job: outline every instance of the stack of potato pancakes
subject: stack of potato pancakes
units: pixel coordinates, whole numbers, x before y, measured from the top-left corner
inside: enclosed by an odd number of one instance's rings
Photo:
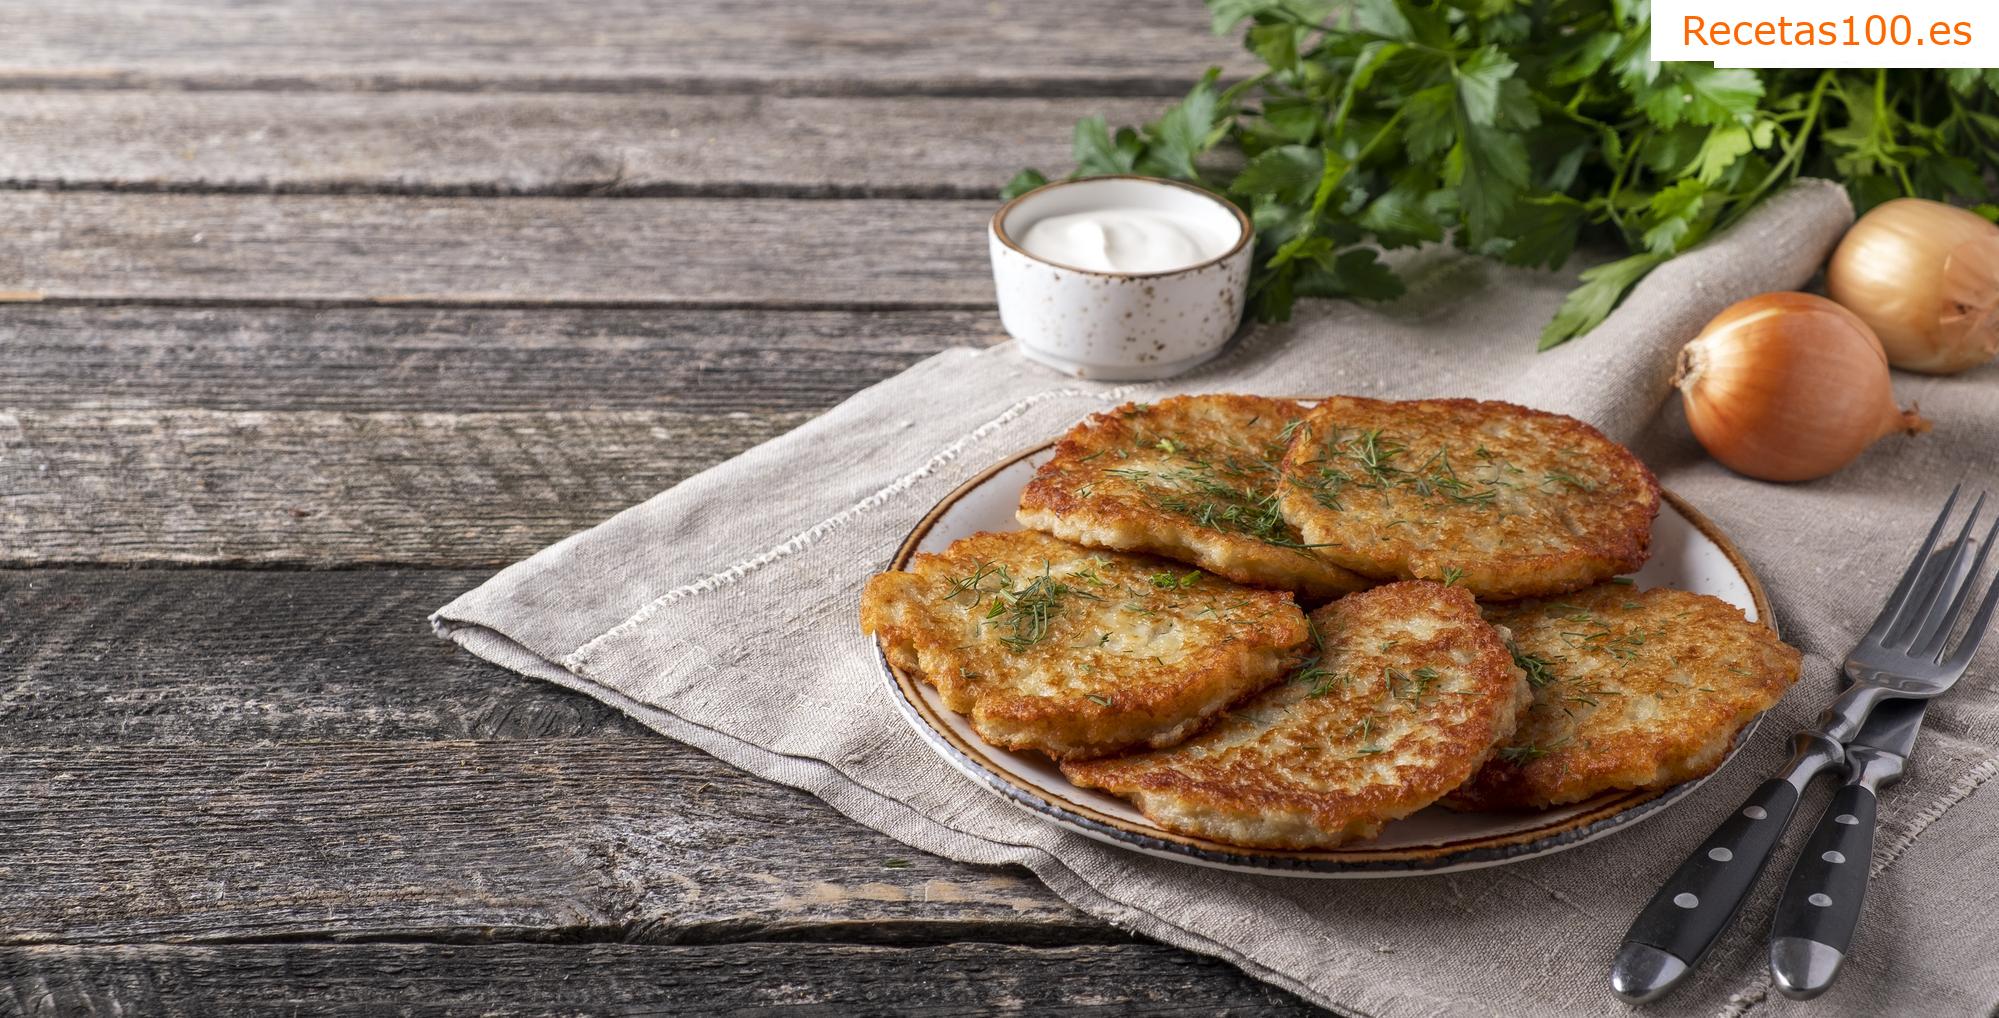
[[[1375,836],[1384,824],[1436,803],[1462,810],[1532,810],[1585,800],[1610,790],[1667,787],[1717,767],[1739,729],[1778,699],[1799,673],[1800,654],[1718,598],[1613,579],[1643,564],[1661,497],[1653,474],[1627,450],[1578,420],[1509,404],[1456,399],[1395,402],[1340,396],[1311,405],[1249,395],[1204,395],[1122,406],[1073,427],[1023,493],[1017,519],[1030,530],[980,533],[869,580],[860,613],[893,665],[925,680],[992,745],[1050,755],[1072,782],[1127,798],[1161,828],[1233,844],[1278,849],[1324,848]]]

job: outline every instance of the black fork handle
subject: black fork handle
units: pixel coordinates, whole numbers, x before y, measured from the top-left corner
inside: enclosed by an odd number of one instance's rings
[[[1802,791],[1816,775],[1843,759],[1843,748],[1818,733],[1802,733],[1798,740],[1798,751],[1783,773],[1763,783],[1680,865],[1638,915],[1625,938],[1611,969],[1611,988],[1619,997],[1634,1003],[1652,1000],[1681,982],[1732,923],[1796,811]]]

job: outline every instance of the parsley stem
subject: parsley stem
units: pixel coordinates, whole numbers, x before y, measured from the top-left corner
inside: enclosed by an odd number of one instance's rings
[[[1763,179],[1727,216],[1721,225],[1722,230],[1737,222],[1777,180],[1793,178],[1796,174],[1795,166],[1817,124],[1825,93],[1836,81],[1836,71],[1828,69],[1822,71],[1808,101],[1805,117],[1780,160]]]

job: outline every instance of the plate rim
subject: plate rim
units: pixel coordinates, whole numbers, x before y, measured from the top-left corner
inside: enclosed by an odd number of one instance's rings
[[[929,716],[933,710],[920,693],[921,680],[892,665],[878,637],[868,637],[899,712],[933,750],[984,789],[1037,816],[1094,839],[1148,855],[1191,864],[1259,874],[1323,877],[1400,876],[1500,865],[1571,848],[1631,826],[1692,792],[1734,758],[1763,720],[1760,714],[1738,732],[1728,753],[1710,774],[1663,789],[1628,791],[1605,798],[1557,824],[1427,846],[1383,849],[1364,846],[1305,850],[1246,848],[1156,828],[1140,829],[1078,802],[1050,803],[1043,790],[1023,783],[986,759],[983,744],[974,745]],[[898,547],[887,569],[902,570],[941,517],[971,492],[1010,467],[1054,447],[1060,439],[1052,439],[996,461],[953,488],[917,521]],[[1717,525],[1675,493],[1661,486],[1661,498],[1718,548],[1744,582],[1761,625],[1781,637],[1765,588],[1738,548]]]

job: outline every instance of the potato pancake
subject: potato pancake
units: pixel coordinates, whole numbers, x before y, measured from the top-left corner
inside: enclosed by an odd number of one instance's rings
[[[1555,599],[1489,608],[1488,618],[1511,633],[1515,657],[1535,687],[1535,701],[1512,738],[1472,781],[1445,800],[1451,807],[1472,810],[1533,809],[1581,801],[1611,789],[1663,788],[1704,775],[1718,766],[1741,727],[1775,703],[1800,673],[1800,653],[1763,626],[1747,621],[1738,609],[1714,597],[1665,588],[1641,590],[1611,582]]]
[[[1038,532],[973,534],[939,553],[916,555],[905,570],[872,576],[862,595],[861,626],[879,637],[890,662],[937,688],[949,709],[968,716],[975,731],[990,744],[1016,750],[1039,750],[1058,759],[1099,756],[1136,747],[1172,746],[1205,726],[1226,707],[1281,680],[1310,641],[1307,621],[1290,594],[1246,587],[1164,559],[1087,549]]]
[[[1287,680],[1234,709],[1209,730],[1173,748],[1101,760],[1063,763],[1063,771],[1074,783],[1131,799],[1147,817],[1166,829],[1238,845],[1285,849],[1323,848],[1374,836],[1385,823],[1418,811],[1465,782],[1511,734],[1532,693],[1500,633],[1485,621],[1469,592],[1429,582],[1398,582],[1343,598],[1312,613],[1318,654]]]
[[[1024,492],[1017,517],[1022,525],[1089,546],[1164,555],[1238,582],[1294,591],[1317,600],[1368,587],[1372,583],[1307,547],[1278,506],[1279,466],[1289,440],[1306,409],[1292,401],[1240,395],[1177,396],[1152,404],[1130,404],[1094,415],[1070,430]]]
[[[1283,463],[1282,514],[1318,553],[1357,573],[1378,578],[1426,578],[1462,586],[1485,600],[1563,593],[1635,569],[1645,561],[1660,495],[1653,474],[1630,452],[1574,418],[1503,403],[1455,399],[1397,402],[1338,396],[1318,404],[1296,431]]]

